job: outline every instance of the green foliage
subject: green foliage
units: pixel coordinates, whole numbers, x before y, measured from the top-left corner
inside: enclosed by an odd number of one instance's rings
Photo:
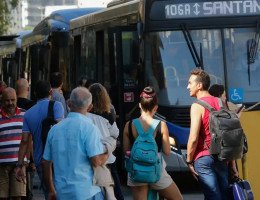
[[[20,0],[0,0],[0,35],[1,35],[5,34],[8,29],[8,27],[10,20],[10,11],[16,7],[18,5],[19,1]]]

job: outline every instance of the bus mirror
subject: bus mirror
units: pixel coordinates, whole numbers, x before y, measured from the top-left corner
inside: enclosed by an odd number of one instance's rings
[[[139,40],[141,40],[141,39],[143,35],[143,23],[142,22],[138,22],[137,25],[137,31]]]

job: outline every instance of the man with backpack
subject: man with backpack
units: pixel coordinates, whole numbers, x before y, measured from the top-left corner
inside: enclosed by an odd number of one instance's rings
[[[228,168],[227,161],[231,161],[233,158],[237,159],[240,155],[235,152],[222,152],[218,149],[221,142],[215,143],[215,140],[211,140],[214,136],[215,132],[219,128],[217,124],[212,124],[212,111],[214,112],[223,111],[223,113],[228,113],[222,107],[221,102],[218,98],[211,96],[208,91],[210,84],[210,77],[206,72],[200,69],[194,69],[191,73],[188,83],[187,89],[188,89],[191,97],[195,97],[197,101],[191,105],[190,115],[191,119],[190,134],[187,146],[187,164],[192,174],[199,182],[202,188],[204,195],[207,200],[223,200],[227,199],[228,191]],[[236,120],[234,116],[230,116],[232,117],[238,126],[241,124]],[[226,135],[230,136],[234,133],[231,129]],[[217,150],[214,151],[213,147],[217,147]],[[208,108],[203,104],[209,105]],[[242,129],[237,128],[241,132]],[[224,136],[220,140],[225,139]],[[240,151],[240,147],[236,150]]]
[[[61,102],[63,106],[64,110],[64,117],[66,117],[68,113],[68,109],[63,93],[62,89],[63,85],[63,77],[62,73],[58,72],[55,72],[51,74],[50,78],[50,82],[52,89],[52,94],[51,98],[52,100]]]
[[[47,193],[46,188],[43,183],[42,167],[41,166],[43,151],[44,147],[43,145],[44,141],[42,141],[42,122],[47,118],[48,114],[51,92],[52,92],[50,83],[47,81],[38,81],[36,85],[35,92],[36,96],[38,100],[36,105],[35,105],[27,111],[24,117],[23,131],[22,136],[22,140],[19,149],[19,156],[16,169],[16,177],[22,181],[25,177],[24,173],[21,170],[23,165],[22,161],[24,157],[29,144],[29,136],[32,135],[33,145],[33,153],[35,165],[45,194],[45,198],[47,199]],[[64,111],[63,107],[61,103],[55,100],[53,107],[53,111],[54,121],[58,122],[63,119],[64,115]]]

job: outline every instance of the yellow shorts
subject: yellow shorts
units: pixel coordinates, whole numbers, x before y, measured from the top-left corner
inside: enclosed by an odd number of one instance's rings
[[[14,164],[0,164],[0,198],[14,197],[25,196],[26,196],[26,184],[22,182],[17,181],[14,170],[15,166]]]

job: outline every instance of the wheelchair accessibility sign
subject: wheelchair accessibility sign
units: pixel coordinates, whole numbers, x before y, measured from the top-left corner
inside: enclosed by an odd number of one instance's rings
[[[241,88],[233,88],[229,90],[229,100],[234,103],[241,103],[243,102],[244,94],[243,89]]]

